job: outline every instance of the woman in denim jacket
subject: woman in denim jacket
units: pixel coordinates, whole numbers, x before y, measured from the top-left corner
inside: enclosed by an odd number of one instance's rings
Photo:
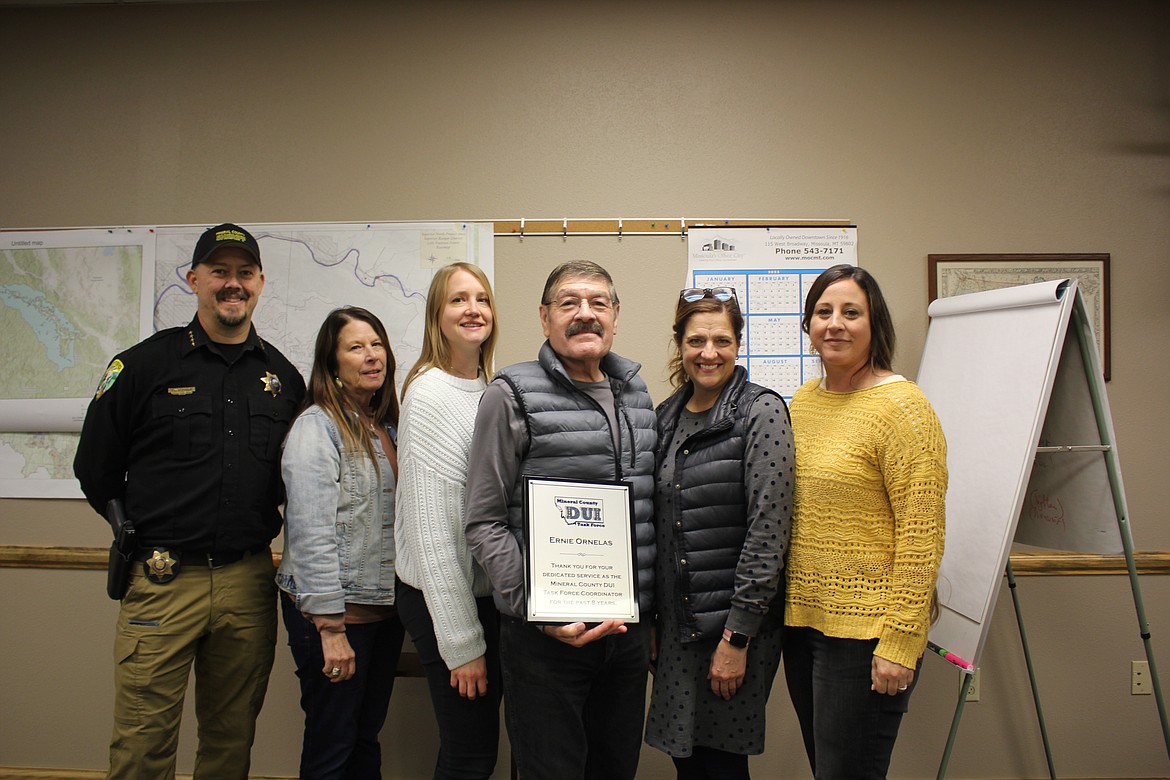
[[[284,445],[282,473],[287,492],[284,556],[277,575],[283,614],[300,684],[305,723],[300,769],[300,778],[380,778],[381,756],[378,735],[385,720],[404,634],[395,606],[394,512],[397,469],[395,434],[399,410],[393,382],[395,363],[383,323],[366,309],[347,307],[330,312],[318,333],[305,409],[295,420]]]

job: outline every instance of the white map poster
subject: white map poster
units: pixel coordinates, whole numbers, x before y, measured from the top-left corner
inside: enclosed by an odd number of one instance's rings
[[[0,330],[3,334],[4,371],[0,379],[0,495],[12,497],[82,497],[72,473],[72,460],[86,407],[112,354],[150,334],[154,236],[147,228],[11,232],[0,234]]]
[[[688,270],[684,287],[711,288],[725,286],[734,288],[746,322],[738,363],[746,368],[750,380],[775,390],[788,400],[804,381],[820,374],[820,364],[800,326],[804,297],[810,285],[824,269],[840,263],[857,264],[857,227],[725,227],[691,227],[688,231]]]
[[[366,307],[383,321],[390,337],[397,366],[398,386],[420,352],[427,289],[436,269],[455,261],[477,263],[491,279],[494,271],[493,226],[489,223],[405,223],[345,224],[313,224],[245,225],[259,243],[266,282],[253,318],[258,334],[278,347],[308,380],[315,334],[329,311],[342,305]],[[197,302],[184,278],[201,228],[160,228],[158,233],[154,315],[155,330],[187,324],[193,319]]]
[[[1,234],[0,313],[6,362],[21,360],[17,390],[0,383],[0,410],[6,398],[30,403],[17,417],[0,418],[0,483],[0,497],[82,497],[71,470],[77,435],[87,403],[110,358],[155,330],[189,323],[197,306],[185,277],[195,243],[203,226],[87,231],[42,231]],[[301,224],[246,225],[259,242],[266,283],[253,319],[259,334],[279,348],[307,377],[316,332],[328,311],[343,305],[363,306],[377,315],[387,327],[397,364],[398,384],[420,352],[426,292],[435,269],[454,261],[478,263],[492,279],[494,270],[493,227],[490,223],[390,223],[356,224]],[[62,382],[51,374],[53,339],[41,337],[40,318],[20,312],[37,308],[42,300],[53,301],[61,314],[54,320],[65,335],[95,331],[105,339],[86,344],[79,405],[56,429],[75,433],[6,432],[40,426],[22,421],[34,413],[46,415]],[[123,270],[124,283],[102,288],[75,237],[81,233],[108,235],[127,257],[133,258],[126,236],[136,236],[138,252],[152,261],[151,270],[135,275]],[[22,241],[38,241],[37,251],[59,247],[49,268],[56,274],[32,275],[18,269],[29,261]],[[133,311],[145,323],[131,331],[121,323]],[[10,287],[19,283],[33,291],[17,290],[24,298],[16,298]]]

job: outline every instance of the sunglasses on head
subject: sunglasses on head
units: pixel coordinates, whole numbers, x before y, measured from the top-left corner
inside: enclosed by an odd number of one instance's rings
[[[680,291],[680,298],[687,302],[695,302],[707,297],[711,297],[719,301],[724,302],[734,299],[738,301],[736,290],[732,287],[716,287],[712,288],[686,288]]]

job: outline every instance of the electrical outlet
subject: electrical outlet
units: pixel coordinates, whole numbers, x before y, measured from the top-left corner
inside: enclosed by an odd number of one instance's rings
[[[1136,695],[1152,694],[1152,683],[1148,661],[1131,661],[1131,694]]]
[[[968,702],[980,702],[980,674],[977,668],[973,674],[962,673],[963,684],[966,689],[966,696],[965,700]]]

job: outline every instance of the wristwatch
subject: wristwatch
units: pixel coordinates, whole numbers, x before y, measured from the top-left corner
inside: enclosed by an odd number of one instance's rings
[[[726,627],[723,632],[723,639],[729,643],[732,647],[741,648],[745,648],[749,645],[750,637],[744,633],[735,632]]]

